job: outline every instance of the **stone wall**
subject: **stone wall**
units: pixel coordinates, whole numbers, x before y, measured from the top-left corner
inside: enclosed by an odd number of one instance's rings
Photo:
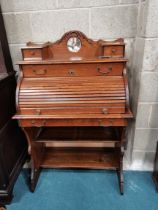
[[[125,38],[127,45],[127,56],[131,58],[133,44],[137,27],[137,22],[138,0],[28,0],[1,0],[1,5],[8,37],[12,57],[15,64],[21,57],[20,49],[27,41],[43,42],[48,41],[54,41],[60,38],[64,32],[77,29],[81,31],[91,38],[98,39],[102,38],[105,39],[113,39],[121,37]],[[18,66],[15,65],[15,69],[18,70]]]
[[[158,64],[157,60],[158,54],[156,54],[158,50],[158,20],[156,17],[158,6],[158,1],[154,0],[28,0],[1,0],[1,5],[5,23],[11,53],[14,65],[21,57],[20,49],[27,41],[43,42],[48,41],[54,41],[60,38],[64,32],[71,30],[80,30],[85,33],[88,37],[96,39],[113,39],[121,37],[125,39],[126,45],[126,55],[130,61],[128,64],[129,71],[131,98],[132,108],[135,114],[135,121],[130,123],[128,135],[129,143],[125,161],[126,165],[125,168],[132,169],[152,169],[152,166],[158,132],[158,121],[157,116],[158,110],[157,106],[158,100]],[[19,70],[16,64],[14,69]]]
[[[155,153],[156,143],[158,139],[158,17],[157,13],[158,9],[158,0],[147,0],[145,1],[140,1],[139,8],[138,23],[136,39],[134,53],[133,66],[132,64],[133,80],[133,109],[135,113],[136,118],[136,122],[132,129],[134,142],[133,140],[132,159],[132,163],[131,168],[137,169],[148,170],[152,170],[153,166],[153,162]]]

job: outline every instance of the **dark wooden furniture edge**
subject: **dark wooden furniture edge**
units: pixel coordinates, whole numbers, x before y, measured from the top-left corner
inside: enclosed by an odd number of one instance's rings
[[[14,71],[13,68],[11,56],[9,52],[11,51],[9,51],[9,47],[8,45],[6,32],[3,19],[1,8],[1,5],[0,8],[0,24],[1,28],[0,33],[1,44],[4,56],[5,63],[6,67],[8,73]]]
[[[2,90],[0,107],[2,107],[1,111],[0,128],[0,142],[0,149],[1,147],[0,156],[0,210],[5,210],[5,204],[9,204],[11,201],[13,196],[12,193],[15,182],[17,178],[26,159],[27,153],[27,145],[25,141],[25,147],[19,149],[22,149],[17,151],[16,150],[12,151],[11,157],[14,157],[9,159],[9,154],[7,146],[10,145],[9,148],[12,149],[12,145],[15,145],[14,148],[17,147],[19,148],[19,144],[25,137],[18,125],[16,120],[11,120],[12,115],[15,113],[15,102],[14,104],[15,95],[14,97],[16,85],[15,72],[14,70],[8,44],[7,37],[2,13],[0,5],[0,45],[2,53],[2,66],[0,78],[0,90]],[[16,141],[12,144],[10,140],[14,140],[9,134],[9,125],[13,125],[15,134]],[[8,155],[7,160],[2,153],[3,148],[5,146],[4,153]],[[21,132],[23,135],[17,136],[19,135],[15,133]]]
[[[155,184],[157,192],[158,194],[158,181],[156,177],[156,173],[154,172],[153,172],[152,176],[154,184]]]
[[[157,192],[158,192],[158,141],[157,144],[155,157],[154,166],[154,171],[152,175],[153,180],[155,184]]]
[[[23,165],[25,162],[28,155],[27,152],[26,148],[25,147],[19,158],[16,164],[13,169],[9,184],[6,190],[2,191],[0,191],[0,204],[7,205],[5,204],[10,204],[10,203],[12,200],[13,196],[12,192],[13,190],[14,184],[16,181]]]

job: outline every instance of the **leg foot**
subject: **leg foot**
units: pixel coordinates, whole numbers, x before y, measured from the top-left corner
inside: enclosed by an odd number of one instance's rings
[[[120,194],[123,195],[124,195],[124,183],[122,181],[120,184]]]
[[[122,196],[124,193],[124,182],[123,171],[121,170],[117,170],[118,179],[119,183],[120,193]]]
[[[152,176],[152,178],[156,188],[156,192],[158,193],[158,178],[157,174],[153,173]]]
[[[30,186],[30,191],[33,192],[34,192],[37,184],[41,169],[39,168],[37,169],[32,169],[31,173]]]

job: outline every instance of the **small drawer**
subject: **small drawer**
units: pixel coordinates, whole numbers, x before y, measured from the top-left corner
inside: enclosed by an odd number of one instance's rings
[[[125,62],[116,62],[112,63],[108,62],[110,63],[99,63],[91,64],[93,63],[87,64],[62,64],[36,65],[22,65],[22,68],[24,77],[63,77],[90,76],[121,76],[125,65]]]
[[[49,47],[45,47],[41,48],[22,48],[22,55],[24,60],[40,60],[47,59],[52,55],[49,55],[48,48]]]
[[[118,45],[120,46],[111,45],[113,46],[109,45],[111,46],[103,46],[103,56],[108,57],[124,57],[124,45]]]
[[[41,49],[22,49],[22,53],[24,61],[25,60],[42,60],[42,53]]]

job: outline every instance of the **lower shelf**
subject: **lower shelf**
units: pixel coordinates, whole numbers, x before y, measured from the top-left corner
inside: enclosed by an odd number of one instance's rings
[[[70,148],[68,149],[61,149],[45,148],[44,156],[41,163],[41,167],[46,168],[79,168],[100,169],[114,169],[119,168],[119,157],[115,150],[113,149],[92,149],[88,150],[80,149],[75,149],[75,150]]]

